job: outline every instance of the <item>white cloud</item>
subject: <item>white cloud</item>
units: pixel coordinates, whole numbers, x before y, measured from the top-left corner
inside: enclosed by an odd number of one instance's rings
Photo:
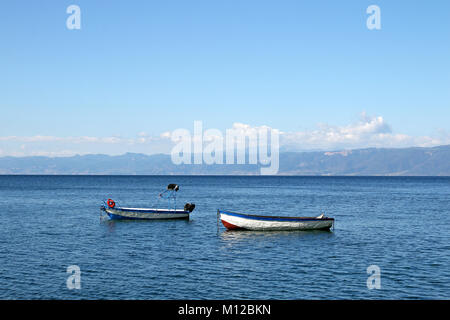
[[[296,132],[283,132],[281,136],[281,143],[283,150],[326,150],[345,149],[375,147],[405,147],[416,146],[427,147],[441,145],[450,143],[450,139],[448,136],[439,138],[427,136],[411,136],[399,133],[393,133],[391,126],[380,116],[369,116],[362,112],[359,122],[344,126],[333,126],[326,124],[319,124],[316,130]]]
[[[127,140],[121,138],[115,137],[91,137],[87,136],[75,137],[65,137],[45,136],[37,135],[35,136],[8,136],[0,137],[0,141],[8,142],[8,141],[24,143],[43,142],[58,142],[79,143],[121,143]]]
[[[171,139],[171,132],[169,131],[165,132],[163,132],[160,136],[161,138],[166,139]]]
[[[294,151],[317,150],[331,151],[371,147],[408,147],[413,146],[426,147],[450,144],[450,134],[443,130],[438,131],[437,135],[429,136],[412,136],[400,133],[395,133],[391,127],[382,116],[372,116],[362,113],[359,120],[354,123],[343,126],[335,126],[323,123],[317,125],[316,129],[306,131],[284,132],[274,129],[279,133],[280,141],[280,151]],[[169,154],[175,143],[171,139],[172,131],[162,132],[159,136],[152,136],[142,131],[135,138],[126,138],[117,136],[103,137],[82,136],[78,137],[63,137],[36,135],[23,137],[17,136],[6,136],[0,137],[0,156],[28,156],[35,155],[58,156],[69,156],[79,154],[105,154],[116,155],[131,152],[148,154],[163,153]],[[247,124],[235,122],[230,129],[239,134],[254,138],[261,129],[269,129],[269,126],[252,126]],[[208,142],[217,134],[226,135],[226,130],[222,131],[212,128],[203,128],[203,133],[208,131],[204,141]],[[193,135],[192,128],[187,130]]]
[[[128,152],[152,154],[153,153],[170,153],[170,145],[165,141],[158,137],[152,137],[141,134],[133,138],[127,138],[115,136],[107,137],[95,137],[91,136],[69,137],[43,136],[42,135],[30,136],[6,136],[0,137],[0,147],[3,151],[1,156],[49,156],[53,157],[58,156],[67,156],[87,154],[107,154],[114,155],[123,154]]]

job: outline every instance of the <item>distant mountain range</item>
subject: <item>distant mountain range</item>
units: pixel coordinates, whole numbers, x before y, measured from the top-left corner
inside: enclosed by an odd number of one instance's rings
[[[279,175],[341,175],[364,176],[378,175],[397,176],[450,176],[450,145],[427,148],[418,147],[397,149],[381,148],[374,148],[323,152],[286,152],[280,153]],[[260,165],[176,165],[172,163],[170,155],[159,154],[155,155],[149,155],[128,153],[120,156],[96,155],[89,155],[66,157],[44,157],[40,156],[24,157],[0,157],[0,174],[17,174],[106,175],[260,175]]]

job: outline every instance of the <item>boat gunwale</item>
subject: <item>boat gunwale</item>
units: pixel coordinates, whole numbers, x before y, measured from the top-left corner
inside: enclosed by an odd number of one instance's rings
[[[220,210],[218,210],[220,214],[226,214],[243,218],[248,218],[254,220],[272,220],[293,221],[332,221],[336,220],[334,218],[326,217],[321,218],[313,217],[305,217],[275,216],[270,216],[258,215],[239,213],[240,212],[225,211],[218,209]]]
[[[145,208],[129,208],[119,207],[116,207],[112,208],[104,208],[107,210],[113,210],[125,212],[149,213],[168,214],[190,214],[190,212],[188,211],[183,210],[179,209],[173,210],[169,209],[165,209]]]

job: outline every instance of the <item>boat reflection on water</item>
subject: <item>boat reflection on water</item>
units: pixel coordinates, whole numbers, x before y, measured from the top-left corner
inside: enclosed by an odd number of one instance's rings
[[[329,230],[313,230],[305,231],[301,230],[287,231],[269,231],[235,230],[223,230],[219,235],[221,240],[229,242],[239,242],[249,240],[268,240],[272,241],[282,239],[292,239],[301,238],[306,239],[309,237],[316,239],[323,239],[323,237],[329,238],[334,236],[334,233]]]
[[[115,233],[117,227],[123,227],[127,228],[132,227],[134,231],[137,224],[141,226],[145,225],[145,230],[151,232],[151,230],[159,232],[163,229],[165,233],[168,230],[173,230],[179,228],[185,228],[185,226],[193,223],[188,219],[154,219],[150,220],[118,219],[111,219],[105,215],[100,218],[100,225],[105,227],[105,230],[110,234]]]

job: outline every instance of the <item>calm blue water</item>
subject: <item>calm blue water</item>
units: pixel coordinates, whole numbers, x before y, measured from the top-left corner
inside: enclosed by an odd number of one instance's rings
[[[205,177],[131,176],[0,176],[0,299],[450,299],[450,293],[450,178],[350,177]],[[216,208],[261,214],[316,216],[323,212],[336,218],[335,230],[331,232],[246,232],[217,230]],[[167,205],[156,198],[169,182],[180,184],[179,203],[195,202],[197,206],[189,221],[119,221],[99,222],[101,199],[111,197],[120,205],[143,206]],[[81,290],[68,290],[66,267],[77,264],[81,270]],[[368,290],[366,283],[368,265],[378,265],[381,270],[381,289]]]

